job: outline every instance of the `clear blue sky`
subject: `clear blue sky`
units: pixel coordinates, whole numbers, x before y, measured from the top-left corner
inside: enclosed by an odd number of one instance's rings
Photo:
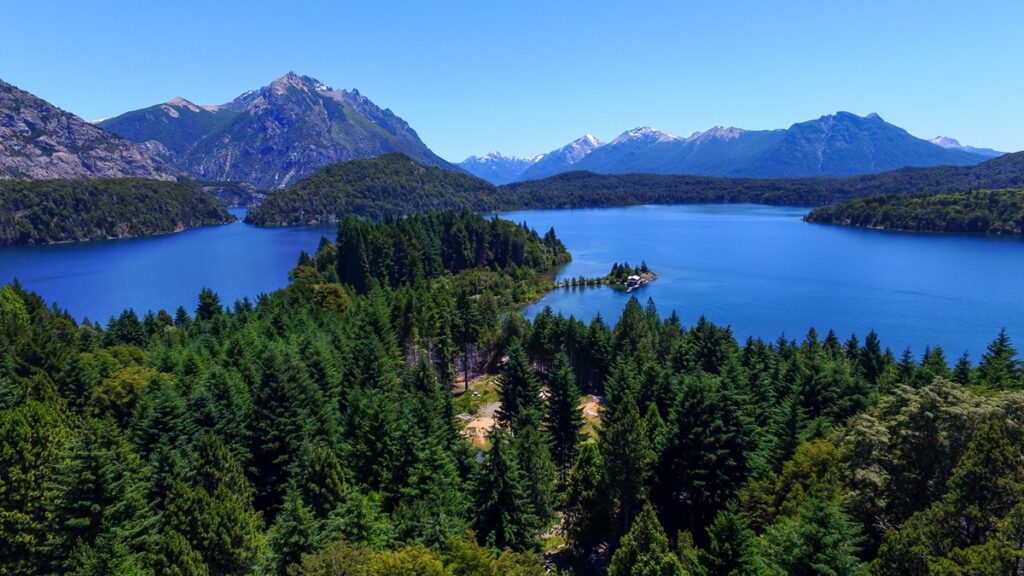
[[[681,136],[719,124],[755,129],[781,127],[843,109],[863,115],[872,111],[922,137],[949,135],[969,144],[1014,151],[1024,148],[1024,2],[949,1],[703,1],[697,2],[491,1],[223,2],[74,1],[13,0],[4,3],[0,20],[0,77],[91,121],[181,96],[201,104],[221,103],[294,69],[337,88],[354,88],[406,119],[434,151],[451,161],[493,149],[516,155],[537,154],[589,132],[605,140],[628,128],[647,124]]]

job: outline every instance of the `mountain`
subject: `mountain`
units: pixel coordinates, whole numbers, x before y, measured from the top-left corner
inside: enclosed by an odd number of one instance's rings
[[[164,103],[121,115],[116,117],[98,122],[97,125],[130,140],[146,145],[155,153],[172,163],[184,162],[191,147],[206,135],[224,127],[239,114],[240,108],[228,106],[199,106],[183,98],[177,97]]]
[[[425,164],[450,169],[454,168],[432,152],[406,122],[387,109],[382,109],[355,90],[335,90],[312,78],[290,72],[265,87],[245,93],[229,103],[218,106],[198,106],[182,98],[103,121],[100,125],[136,142],[147,143],[182,170],[201,180],[247,182],[264,189],[285,187],[331,163],[376,156],[391,152],[400,152]]]
[[[144,147],[99,128],[13,85],[0,81],[0,179],[38,179],[135,177],[165,180],[175,180],[175,171]]]
[[[574,165],[605,144],[590,134],[587,134],[560,148],[542,155],[528,168],[519,176],[518,180],[529,180],[543,178],[572,169]]]
[[[553,163],[541,170],[541,161],[521,173],[519,180],[538,179],[573,169],[605,174],[639,173],[763,178],[841,176],[882,172],[909,166],[972,165],[999,154],[995,151],[950,145],[917,138],[873,113],[863,117],[845,111],[775,130],[745,130],[733,127],[717,127],[682,138],[647,127],[626,131],[607,144],[593,147],[572,163]]]
[[[504,184],[518,180],[520,175],[541,157],[536,157],[527,159],[503,155],[495,150],[483,156],[471,156],[457,164],[458,167],[475,176],[497,185]]]
[[[1006,153],[1001,152],[988,148],[978,148],[971,146],[962,145],[955,139],[943,136],[937,136],[929,141],[943,148],[963,151],[988,157],[998,157]]]
[[[985,160],[983,156],[958,150],[946,149],[911,135],[903,129],[886,122],[878,115],[873,113],[863,117],[847,112],[840,112],[809,121],[796,124],[787,129],[778,143],[753,157],[745,165],[723,175],[734,176],[763,177],[845,176],[889,171],[908,166],[921,167],[944,165],[973,165]]]
[[[487,182],[468,174],[425,165],[401,153],[390,153],[377,157],[332,164],[284,189],[273,190],[258,206],[247,213],[246,222],[263,226],[330,223],[345,215],[357,215],[379,220],[388,216],[396,217],[435,210],[462,210],[481,211],[494,209],[495,188]]]

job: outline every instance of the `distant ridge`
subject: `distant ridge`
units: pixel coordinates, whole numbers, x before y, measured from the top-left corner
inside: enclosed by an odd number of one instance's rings
[[[163,158],[194,177],[202,180],[247,182],[264,189],[284,187],[332,163],[376,156],[392,152],[401,152],[425,164],[450,169],[454,168],[430,150],[407,123],[389,110],[381,108],[355,90],[336,90],[311,77],[290,72],[266,86],[243,94],[225,105],[201,106],[180,98],[102,121],[99,125],[136,142],[145,143]]]
[[[655,174],[762,178],[844,176],[884,172],[905,167],[958,166],[972,165],[1002,154],[994,150],[962,146],[951,138],[937,138],[930,141],[914,137],[901,128],[886,122],[877,114],[861,116],[847,112],[839,112],[812,120],[794,124],[787,129],[755,130],[718,126],[682,138],[648,127],[641,127],[626,131],[605,145],[592,139],[589,146],[579,147],[579,139],[565,148],[575,147],[580,151],[568,161],[547,161],[554,153],[543,155],[514,177],[515,181],[538,179],[567,171],[582,170],[604,174],[650,173]],[[462,166],[486,178],[487,168]],[[503,173],[503,180],[508,181],[509,176]]]

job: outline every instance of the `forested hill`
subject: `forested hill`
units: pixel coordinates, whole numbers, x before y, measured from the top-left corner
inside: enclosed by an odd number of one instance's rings
[[[938,193],[1024,186],[1024,153],[1009,154],[975,166],[904,169],[886,173],[844,178],[788,179],[727,178],[641,174],[605,175],[586,172],[570,172],[541,180],[521,182],[498,187],[471,176],[422,165],[400,153],[331,165],[286,189],[271,192],[259,206],[248,213],[247,223],[270,226],[332,222],[348,214],[378,219],[443,209],[499,210],[595,207],[647,204],[718,203],[753,203],[802,206],[821,206],[868,195]]]
[[[72,180],[16,181],[0,181],[0,244],[42,244],[131,237],[173,232],[201,226],[231,222],[236,219],[211,196],[195,185],[143,179],[105,179],[91,180],[77,179]]]
[[[497,205],[507,208],[557,208],[606,206],[640,204],[709,203],[745,202],[780,205],[817,206],[839,202],[852,198],[881,194],[934,194],[984,189],[1024,187],[1024,151],[993,159],[974,166],[944,166],[929,168],[907,168],[885,173],[839,178],[771,179],[726,178],[641,174],[605,175],[586,172],[567,173],[540,180],[521,182],[499,187]]]
[[[818,208],[810,212],[804,219],[808,222],[834,224],[892,230],[935,232],[1024,235],[1024,189],[986,190],[937,195],[890,196],[874,196],[856,199],[838,205]]]
[[[392,153],[373,158],[333,164],[285,189],[272,191],[259,206],[248,213],[246,222],[264,226],[274,226],[334,222],[341,215],[355,215],[378,219],[388,216],[401,216],[435,210],[464,209],[479,211],[493,208],[494,187],[487,182],[466,174],[423,165],[400,153]]]

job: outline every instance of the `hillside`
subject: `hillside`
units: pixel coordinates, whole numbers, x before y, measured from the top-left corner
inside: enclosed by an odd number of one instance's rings
[[[261,189],[285,187],[329,164],[395,152],[401,152],[427,165],[451,168],[448,163],[433,153],[406,122],[389,110],[381,108],[355,90],[335,90],[312,78],[290,72],[267,86],[243,94],[229,103],[213,106],[198,106],[182,98],[103,121],[100,125],[136,142],[148,143],[183,171],[200,180],[247,182]]]
[[[0,245],[26,244],[43,244],[131,237],[174,232],[196,227],[230,222],[235,219],[212,197],[193,185],[141,179],[13,181],[0,182]]]
[[[388,216],[398,216],[435,210],[466,209],[478,211],[492,208],[495,188],[486,182],[472,176],[422,164],[399,152],[373,158],[333,164],[285,189],[272,191],[260,205],[248,213],[246,221],[257,225],[272,226],[334,222],[341,215],[355,215],[378,219]]]
[[[1005,190],[983,190],[950,194],[901,196],[895,195],[860,198],[838,205],[818,208],[810,212],[804,219],[808,222],[904,231],[1024,235],[1024,189]]]
[[[541,180],[515,183],[498,188],[497,205],[506,208],[562,208],[646,204],[745,202],[784,205],[811,206],[827,205],[853,198],[883,194],[937,194],[985,189],[1000,189],[1024,186],[1024,153],[1013,153],[989,160],[975,166],[943,166],[928,168],[908,168],[877,174],[839,178],[799,178],[775,179],[729,178],[644,174],[607,175],[586,172],[572,172]]]
[[[175,171],[155,156],[144,146],[140,146],[95,126],[13,85],[0,81],[0,179],[108,178],[132,177],[174,180]]]

